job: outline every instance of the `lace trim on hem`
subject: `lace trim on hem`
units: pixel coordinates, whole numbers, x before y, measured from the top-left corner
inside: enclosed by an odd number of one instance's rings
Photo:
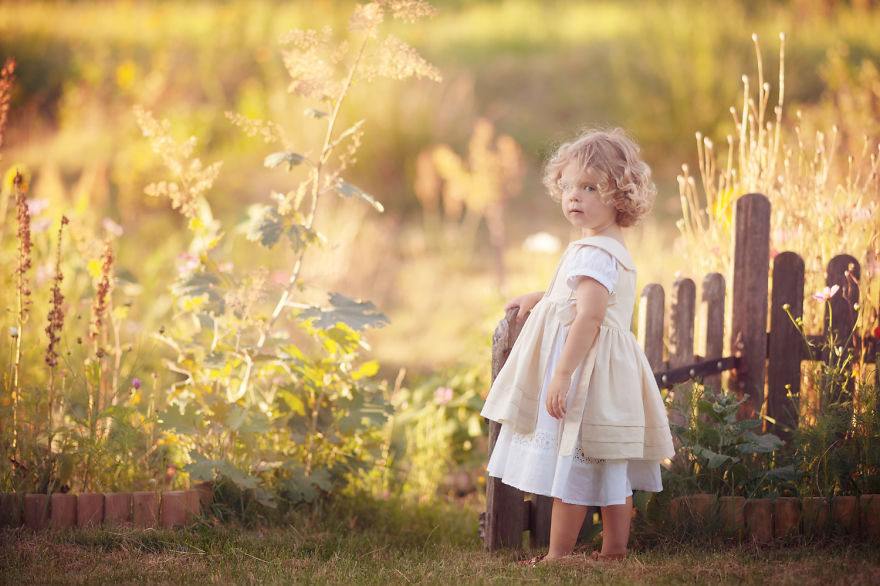
[[[511,436],[511,445],[520,448],[535,450],[551,451],[556,454],[558,443],[558,435],[548,432],[537,431],[529,435],[514,433]],[[584,464],[605,464],[607,460],[598,458],[590,457],[585,455],[582,448],[578,445],[575,450],[573,456],[575,460]]]

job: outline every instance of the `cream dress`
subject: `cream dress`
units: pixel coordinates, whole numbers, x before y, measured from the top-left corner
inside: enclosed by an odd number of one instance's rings
[[[572,504],[598,506],[621,504],[636,490],[658,492],[662,490],[660,467],[658,460],[596,458],[584,454],[580,431],[569,455],[562,455],[559,448],[562,422],[550,416],[545,407],[546,393],[570,327],[566,324],[558,329],[549,349],[540,393],[534,430],[529,433],[520,433],[514,425],[503,424],[488,465],[488,475],[502,479],[504,483],[529,493],[550,496]],[[587,245],[574,248],[561,262],[565,287],[573,291],[582,277],[590,277],[602,284],[613,297],[620,277],[620,268],[616,259],[603,248]],[[572,387],[567,398],[567,408],[571,410],[584,366],[583,363],[572,376]],[[585,411],[589,411],[590,394],[587,393]],[[574,304],[573,294],[566,300],[570,305]],[[595,364],[593,368],[602,369],[603,364]]]

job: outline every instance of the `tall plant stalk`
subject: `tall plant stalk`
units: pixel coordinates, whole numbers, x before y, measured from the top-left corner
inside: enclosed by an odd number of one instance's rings
[[[321,195],[327,191],[321,189],[324,167],[335,146],[332,139],[341,106],[346,97],[373,31],[372,29],[365,32],[361,41],[357,55],[350,67],[341,91],[333,106],[332,113],[328,116],[327,127],[320,155],[313,168],[311,175],[312,193],[309,211],[304,223],[305,228],[308,233],[313,229],[319,200]],[[269,333],[289,301],[298,282],[307,249],[303,248],[297,253],[293,271],[272,312],[270,319],[262,324],[255,350],[258,351],[264,347]],[[239,396],[245,395],[250,381],[254,363],[249,354],[246,354],[247,363],[239,391]]]
[[[45,361],[49,370],[47,420],[47,462],[51,459],[54,430],[53,416],[55,396],[55,378],[58,355],[56,347],[60,339],[60,335],[64,322],[63,294],[61,292],[60,285],[63,280],[63,274],[61,269],[62,238],[64,226],[70,223],[66,216],[62,216],[61,222],[58,232],[55,269],[48,320],[48,324],[45,330],[49,339],[45,357]]]
[[[24,190],[22,184],[23,179],[21,173],[17,172],[14,179],[14,189],[17,213],[18,227],[18,243],[16,275],[16,318],[17,330],[15,336],[15,343],[12,394],[13,414],[12,452],[15,459],[18,455],[20,428],[19,406],[21,401],[22,385],[22,343],[24,327],[28,317],[29,308],[32,303],[29,280],[27,274],[31,267],[31,250],[32,246],[30,226],[30,216]]]

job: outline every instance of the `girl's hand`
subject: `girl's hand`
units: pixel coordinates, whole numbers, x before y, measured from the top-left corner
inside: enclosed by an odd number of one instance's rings
[[[522,321],[531,310],[540,300],[544,296],[544,291],[540,291],[521,295],[508,302],[504,308],[505,312],[515,307],[519,308],[516,318],[518,321]]]
[[[546,407],[549,414],[554,418],[559,419],[563,418],[566,412],[566,399],[571,386],[572,379],[571,374],[557,373],[554,374],[548,388],[546,398]]]

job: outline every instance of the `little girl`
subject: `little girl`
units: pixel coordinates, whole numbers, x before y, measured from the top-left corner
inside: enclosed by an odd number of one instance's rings
[[[636,270],[624,242],[622,228],[633,225],[650,211],[656,192],[648,165],[640,159],[639,148],[619,128],[609,132],[589,131],[560,147],[545,167],[544,182],[554,200],[560,201],[564,217],[581,232],[581,238],[569,244],[546,291],[522,295],[509,302],[505,309],[517,307],[520,321],[532,312],[488,395],[481,415],[503,424],[488,465],[488,474],[526,492],[554,497],[549,552],[531,563],[558,559],[572,553],[588,506],[600,506],[603,523],[602,550],[593,554],[594,559],[622,559],[629,538],[633,490],[662,491],[659,461],[675,454],[664,405],[647,359],[630,329],[636,294]]]

